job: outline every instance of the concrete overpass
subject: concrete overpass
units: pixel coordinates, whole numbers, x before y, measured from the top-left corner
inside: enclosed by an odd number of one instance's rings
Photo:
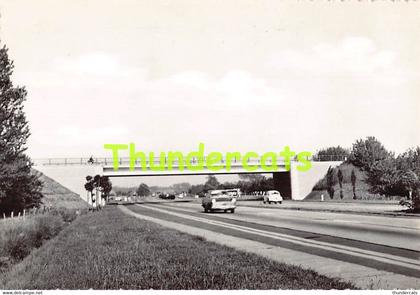
[[[343,161],[319,161],[313,160],[311,169],[302,173],[295,168],[301,164],[296,161],[291,161],[290,171],[287,171],[285,163],[283,159],[279,159],[274,163],[265,161],[266,169],[262,169],[260,159],[250,159],[246,164],[250,166],[257,166],[258,168],[252,171],[245,169],[242,161],[232,161],[230,171],[225,168],[215,171],[210,170],[204,165],[203,169],[199,171],[192,171],[182,167],[176,162],[171,163],[171,169],[168,169],[168,162],[166,158],[162,166],[162,171],[157,171],[153,168],[161,164],[160,159],[156,158],[152,163],[148,161],[144,167],[137,163],[132,171],[129,167],[130,162],[129,158],[118,158],[119,167],[117,171],[114,170],[112,158],[93,158],[92,162],[90,158],[51,158],[47,159],[34,159],[34,168],[44,173],[48,176],[58,181],[83,197],[85,196],[84,185],[86,176],[98,174],[111,177],[148,177],[152,176],[191,175],[253,174],[262,173],[272,173],[274,182],[274,188],[281,192],[282,196],[286,199],[301,200],[305,198],[311,191],[316,182],[323,177],[330,166],[338,166]],[[197,163],[199,159],[192,159],[192,163]],[[276,164],[270,169],[271,164]],[[224,159],[220,164],[224,164]]]

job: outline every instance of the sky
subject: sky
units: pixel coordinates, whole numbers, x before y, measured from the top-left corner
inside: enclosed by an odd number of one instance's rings
[[[27,87],[28,93],[25,109],[32,134],[28,142],[28,154],[33,158],[111,156],[102,146],[106,143],[136,143],[137,149],[144,151],[196,151],[199,142],[205,143],[206,153],[212,151],[281,151],[286,144],[293,150],[314,152],[320,148],[340,145],[348,148],[358,139],[374,135],[389,149],[398,153],[420,144],[419,126],[420,104],[420,58],[420,1],[270,1],[266,0],[218,1],[161,1],[106,1],[86,0],[46,1],[0,0],[0,39],[9,49],[9,55],[15,61],[14,83]]]

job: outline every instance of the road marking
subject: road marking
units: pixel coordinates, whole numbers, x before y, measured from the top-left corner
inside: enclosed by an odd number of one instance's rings
[[[302,221],[302,216],[297,216],[296,213],[301,214],[301,213],[305,214],[305,221],[312,221],[316,222],[320,225],[330,225],[334,223],[338,225],[340,224],[345,225],[347,224],[354,225],[356,229],[364,229],[366,225],[372,226],[382,230],[385,229],[397,229],[401,232],[402,231],[406,231],[418,235],[418,232],[420,232],[420,218],[416,220],[417,219],[410,218],[409,221],[413,226],[409,226],[399,225],[397,226],[387,223],[385,228],[384,224],[364,221],[362,222],[357,221],[341,222],[335,222],[335,220],[344,220],[346,219],[334,218],[322,218],[310,216],[307,216],[308,211],[304,212],[298,211],[294,211],[293,213],[283,214],[283,211],[280,217],[278,212],[273,212],[267,213],[260,210],[255,210],[251,211],[241,206],[237,206],[241,208],[241,215],[254,215],[256,212],[259,215],[265,215],[270,218],[272,217],[281,218],[283,223],[285,221],[285,217],[287,217],[287,222],[295,221],[300,222]],[[186,212],[193,212],[185,209],[185,206],[175,206],[173,207]],[[385,218],[389,219],[389,217],[374,216],[370,216],[367,218]],[[406,249],[417,251],[417,248],[408,248]],[[329,212],[320,212],[323,214],[332,214]],[[366,240],[368,241],[366,242],[375,243],[375,241]],[[189,206],[192,210],[195,207]],[[395,244],[393,247],[399,248]],[[228,218],[234,220],[236,218]],[[257,209],[254,206],[253,209]],[[269,210],[272,211],[277,211],[275,210]],[[332,234],[324,233],[330,235]],[[347,237],[341,236],[343,238]]]
[[[214,225],[232,229],[244,232],[258,235],[297,244],[345,254],[356,256],[390,264],[396,265],[416,270],[420,270],[420,261],[403,257],[356,248],[348,246],[333,244],[325,242],[310,240],[289,235],[251,228],[219,221],[211,220],[205,218],[195,217],[151,206],[136,204],[137,206],[153,210],[182,218]]]

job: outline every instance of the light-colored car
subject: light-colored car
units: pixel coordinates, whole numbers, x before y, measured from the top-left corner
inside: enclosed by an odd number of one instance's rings
[[[218,210],[222,210],[225,212],[231,211],[229,212],[233,213],[235,212],[236,204],[236,198],[222,193],[219,191],[211,191],[210,193],[206,194],[206,195],[202,200],[202,206],[204,209],[206,213]]]
[[[268,202],[270,205],[272,202],[277,204],[277,203],[281,204],[283,200],[282,196],[281,195],[278,191],[274,190],[269,190],[264,194],[263,201],[264,204]]]

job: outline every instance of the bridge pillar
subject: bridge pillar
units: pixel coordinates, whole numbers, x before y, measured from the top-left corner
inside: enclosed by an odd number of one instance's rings
[[[292,192],[291,177],[291,173],[289,172],[273,172],[273,175],[274,189],[279,191],[283,199],[287,200],[292,199]]]

